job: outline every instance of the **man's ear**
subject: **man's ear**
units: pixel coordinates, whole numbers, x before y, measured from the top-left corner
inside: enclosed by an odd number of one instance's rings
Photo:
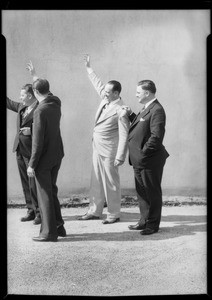
[[[39,95],[40,95],[39,91],[37,89],[33,89],[33,92]]]

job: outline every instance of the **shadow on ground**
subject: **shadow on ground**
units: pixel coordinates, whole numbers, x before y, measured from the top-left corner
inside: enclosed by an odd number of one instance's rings
[[[137,222],[139,220],[140,216],[140,214],[138,213],[134,213],[122,212],[121,215],[121,221],[119,222]],[[73,216],[63,215],[63,220],[66,222],[72,221],[76,221],[79,216],[80,216],[82,215],[77,215]],[[100,219],[102,220],[106,218],[106,214],[103,214],[101,218]],[[80,221],[83,222],[88,222],[86,221]]]
[[[108,241],[124,241],[129,242],[129,240],[135,241],[138,240],[146,241],[151,240],[165,240],[175,238],[182,236],[191,236],[196,234],[199,232],[206,232],[206,216],[204,215],[193,216],[189,215],[171,215],[162,217],[162,223],[167,222],[171,223],[170,226],[161,226],[160,230],[156,234],[146,236],[140,235],[140,231],[129,231],[126,224],[126,231],[118,232],[106,232],[75,234],[68,234],[68,231],[66,237],[57,241],[61,242],[65,242],[90,241],[95,241],[99,240]],[[139,218],[139,214],[135,213],[122,213],[122,218],[120,223],[125,222],[136,222]],[[64,216],[64,222],[76,220],[77,216]],[[78,221],[81,222],[94,222],[91,220],[89,221]],[[114,226],[114,224],[110,225],[105,226]],[[104,214],[103,217],[104,220]]]

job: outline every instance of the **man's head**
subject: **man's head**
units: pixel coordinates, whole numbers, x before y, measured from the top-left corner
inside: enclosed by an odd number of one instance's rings
[[[108,82],[105,86],[105,95],[109,102],[113,101],[118,99],[121,92],[121,88],[122,89],[121,85],[118,81],[112,80]]]
[[[50,87],[49,82],[45,79],[38,78],[38,79],[33,82],[32,86],[34,93],[35,97],[39,100],[41,100],[47,96],[49,92]]]
[[[35,101],[36,101],[36,99],[32,88],[32,84],[26,84],[21,88],[20,95],[20,99],[23,103],[24,105],[29,106]]]
[[[140,103],[145,104],[151,100],[155,98],[156,88],[156,87],[153,81],[149,80],[143,80],[139,82],[138,83],[136,93],[136,97],[138,98],[139,102]]]

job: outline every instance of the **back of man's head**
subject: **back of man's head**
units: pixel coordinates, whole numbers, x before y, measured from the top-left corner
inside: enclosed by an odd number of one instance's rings
[[[117,91],[120,95],[122,88],[120,82],[119,82],[115,80],[112,80],[107,83],[114,86],[113,87],[112,91],[114,92]]]
[[[38,79],[33,82],[32,88],[38,91],[41,95],[45,95],[49,93],[50,86],[48,81],[45,79],[38,78]]]

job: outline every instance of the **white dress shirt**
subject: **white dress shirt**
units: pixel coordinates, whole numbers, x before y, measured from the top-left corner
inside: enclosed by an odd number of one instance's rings
[[[143,110],[145,109],[152,103],[157,99],[155,98],[151,100],[144,105]]]

